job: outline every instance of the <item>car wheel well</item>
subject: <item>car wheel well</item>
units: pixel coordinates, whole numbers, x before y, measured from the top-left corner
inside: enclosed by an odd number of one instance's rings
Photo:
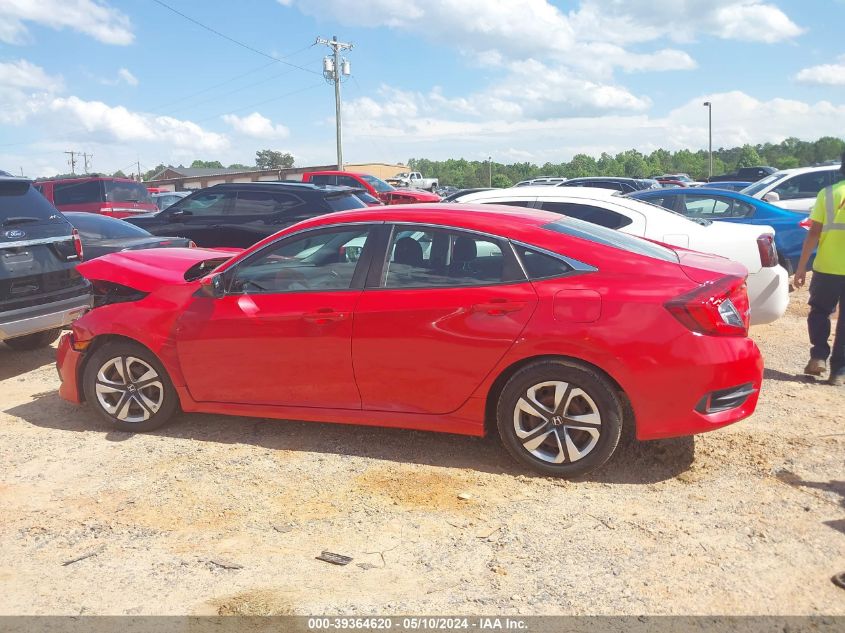
[[[578,358],[562,355],[539,355],[522,359],[505,368],[494,381],[487,395],[485,406],[485,416],[484,421],[485,435],[498,434],[496,418],[496,410],[500,394],[510,378],[522,368],[535,363],[545,361],[564,361],[588,368],[599,373],[610,381],[615,387],[623,405],[624,422],[623,429],[623,434],[631,433],[632,437],[636,426],[636,422],[630,401],[623,389],[613,377],[600,367]]]
[[[82,378],[89,359],[92,357],[94,352],[105,344],[111,342],[124,342],[133,344],[142,347],[157,357],[148,347],[137,340],[126,336],[115,334],[103,334],[95,337],[86,349],[82,360],[77,369],[77,382],[80,401],[84,402],[86,397],[82,388]]]

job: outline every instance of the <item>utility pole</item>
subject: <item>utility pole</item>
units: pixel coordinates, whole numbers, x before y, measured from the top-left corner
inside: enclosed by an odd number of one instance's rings
[[[142,180],[140,168],[140,162],[138,161],[136,162],[137,170],[137,178],[138,182],[141,182]]]
[[[489,185],[492,189],[492,157],[488,155],[488,167]]]
[[[712,142],[712,104],[710,101],[706,101],[702,105],[708,108],[708,119],[709,141],[709,178],[712,178],[713,174],[713,165]]]
[[[89,172],[89,157],[92,161],[93,157],[93,154],[83,153],[82,153],[84,160],[84,170],[87,175]]]
[[[342,124],[340,84],[343,77],[351,74],[350,62],[344,58],[341,63],[340,52],[353,49],[353,44],[338,41],[335,35],[331,40],[317,37],[316,43],[326,45],[332,49],[333,55],[323,59],[323,73],[325,80],[329,83],[334,83],[336,112],[337,169],[343,171],[342,138]]]
[[[79,154],[79,152],[73,151],[66,151],[63,153],[70,155],[69,164],[71,168],[71,173],[75,176],[75,168],[76,162],[75,155]]]

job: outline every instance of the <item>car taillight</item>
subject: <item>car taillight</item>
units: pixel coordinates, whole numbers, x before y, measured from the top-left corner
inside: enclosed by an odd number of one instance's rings
[[[197,248],[197,244],[193,241],[189,241],[187,247],[190,248]]]
[[[77,256],[80,261],[83,260],[83,248],[81,240],[79,235],[79,231],[75,227],[72,231],[72,237],[75,250]]]
[[[725,277],[716,281],[706,283],[692,291],[667,302],[665,306],[674,317],[693,332],[715,336],[746,336],[748,332],[750,308],[745,279],[736,277]]]
[[[760,255],[762,267],[775,267],[778,263],[778,258],[773,236],[766,234],[758,237],[757,240],[758,250]]]
[[[810,230],[812,223],[812,219],[811,221],[809,217],[802,220],[797,225],[806,230]]]

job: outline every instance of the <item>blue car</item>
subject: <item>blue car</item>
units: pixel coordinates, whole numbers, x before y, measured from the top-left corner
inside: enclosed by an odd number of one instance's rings
[[[676,212],[688,217],[746,224],[769,225],[775,230],[775,243],[779,254],[780,264],[792,275],[797,266],[808,227],[800,223],[809,219],[807,213],[791,211],[740,193],[711,187],[695,187],[639,191],[627,195],[629,197],[649,202]]]

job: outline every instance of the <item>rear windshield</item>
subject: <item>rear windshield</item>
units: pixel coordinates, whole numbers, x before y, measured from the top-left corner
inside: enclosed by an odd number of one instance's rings
[[[69,220],[74,227],[78,229],[82,238],[92,240],[149,237],[150,235],[147,231],[122,220],[93,213],[67,213],[65,217]]]
[[[363,208],[367,208],[367,205],[360,199],[351,193],[349,194],[335,194],[326,196],[326,202],[333,211],[340,211]]]
[[[0,181],[0,225],[7,230],[11,227],[33,222],[61,220],[61,216],[52,204],[26,181],[18,181],[4,182]]]
[[[151,204],[152,200],[147,189],[142,184],[129,181],[104,181],[106,201],[111,202],[134,202]]]
[[[679,259],[674,250],[643,239],[574,218],[565,217],[542,227],[549,230],[619,249],[636,254],[678,264]]]

